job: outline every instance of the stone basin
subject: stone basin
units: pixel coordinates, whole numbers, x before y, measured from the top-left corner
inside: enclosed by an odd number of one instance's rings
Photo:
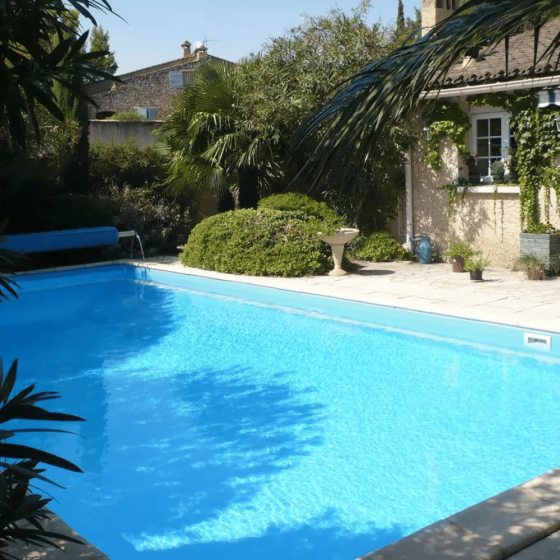
[[[332,235],[321,237],[322,241],[329,244],[331,248],[335,265],[333,270],[329,272],[329,276],[338,276],[347,275],[347,272],[342,269],[341,265],[345,244],[353,240],[359,233],[359,229],[351,228],[341,228],[336,230],[336,233]]]

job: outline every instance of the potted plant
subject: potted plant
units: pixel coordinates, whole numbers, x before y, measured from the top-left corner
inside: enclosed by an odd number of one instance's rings
[[[473,152],[468,152],[463,160],[464,164],[467,166],[468,170],[469,178],[469,183],[474,184],[480,183],[480,172],[477,165],[477,155],[472,153]]]
[[[527,279],[530,280],[543,280],[547,273],[548,272],[552,274],[558,267],[558,259],[554,258],[552,260],[544,258],[543,256],[533,253],[521,255],[514,263],[512,270],[524,272]]]
[[[479,251],[478,254],[471,257],[465,260],[465,270],[469,271],[470,275],[470,279],[473,281],[482,281],[482,273],[484,269],[488,266],[489,260],[482,256],[482,255]]]
[[[504,162],[500,160],[496,160],[491,164],[490,169],[491,175],[494,182],[503,182],[504,178],[505,167]]]
[[[442,254],[443,256],[449,259],[452,264],[452,272],[464,272],[465,260],[481,253],[476,251],[465,241],[456,241],[451,242],[448,250]]]

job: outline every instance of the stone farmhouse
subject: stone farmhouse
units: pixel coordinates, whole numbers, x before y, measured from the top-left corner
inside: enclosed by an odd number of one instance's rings
[[[137,112],[151,120],[163,120],[170,112],[174,98],[192,81],[193,75],[198,65],[205,61],[212,60],[223,60],[208,54],[208,49],[203,45],[198,43],[195,49],[191,53],[191,42],[185,41],[182,45],[182,57],[178,59],[117,76],[123,83],[107,80],[88,85],[85,92],[97,103],[98,107],[90,105],[90,119],[104,119],[118,112],[127,111]]]
[[[541,110],[551,112],[556,105],[560,110],[560,69],[543,61],[533,68],[534,34],[530,32],[510,38],[507,72],[504,44],[485,50],[471,49],[446,77],[443,84],[434,84],[434,89],[441,87],[438,97],[443,103],[454,104],[461,108],[470,120],[471,128],[465,139],[466,148],[476,157],[474,170],[471,160],[471,169],[456,145],[446,138],[440,141],[441,168],[436,170],[426,162],[427,143],[420,132],[424,128],[425,133],[429,135],[429,115],[419,116],[419,141],[408,151],[405,168],[405,188],[399,209],[399,218],[395,227],[402,241],[410,242],[411,238],[424,234],[434,240],[439,253],[445,251],[452,240],[465,240],[484,253],[495,266],[510,266],[519,255],[520,245],[520,187],[507,172],[507,162],[511,149],[515,147],[515,135],[510,126],[511,114],[502,107],[467,103],[469,96],[481,96],[480,100],[490,99],[489,93],[506,94],[513,97],[533,93]],[[423,0],[423,26],[425,31],[438,22],[449,16],[457,6],[455,0]],[[546,206],[550,208],[550,221],[556,228],[560,227],[554,190],[550,195],[550,200],[545,200],[542,188],[539,203],[540,219],[544,221]],[[540,30],[539,53],[543,52],[560,29],[560,20],[554,20]],[[501,178],[492,178],[492,163],[506,161],[506,174]],[[456,198],[450,206],[449,199],[451,190],[448,185],[457,185]],[[428,92],[427,97],[435,97],[435,92]],[[560,136],[560,118],[556,124]]]

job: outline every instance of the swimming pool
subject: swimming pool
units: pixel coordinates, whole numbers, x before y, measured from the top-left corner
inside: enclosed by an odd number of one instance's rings
[[[351,559],[393,541],[432,522],[557,466],[560,451],[555,432],[560,418],[559,340],[553,336],[551,351],[536,351],[524,346],[522,330],[155,271],[121,265],[22,277],[20,300],[1,305],[0,336],[4,361],[20,358],[20,385],[36,381],[40,390],[60,390],[62,410],[83,416],[89,421],[74,427],[79,437],[54,436],[40,445],[78,463],[86,474],[50,473],[68,487],[64,492],[49,488],[60,502],[52,508],[114,560],[142,558],[147,560],[241,558]]]

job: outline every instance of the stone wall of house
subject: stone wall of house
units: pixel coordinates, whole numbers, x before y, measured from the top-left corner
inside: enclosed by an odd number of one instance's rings
[[[193,69],[201,62],[191,60],[190,62],[181,63],[151,72],[139,75],[133,75],[129,78],[122,76],[124,83],[112,82],[109,91],[90,94],[99,107],[90,105],[89,118],[94,120],[99,112],[107,112],[136,111],[136,107],[158,107],[157,119],[162,120],[169,114],[174,98],[184,90],[170,87],[169,72]],[[213,57],[208,56],[203,60],[208,60]]]

